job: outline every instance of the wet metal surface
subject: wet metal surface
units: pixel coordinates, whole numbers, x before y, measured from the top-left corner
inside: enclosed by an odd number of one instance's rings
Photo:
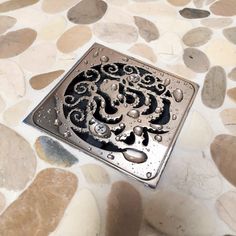
[[[196,84],[141,62],[135,59],[98,44],[94,44],[66,75],[62,80],[38,106],[30,113],[25,122],[62,140],[130,175],[151,187],[155,187],[158,181],[176,140],[178,134],[199,88]]]

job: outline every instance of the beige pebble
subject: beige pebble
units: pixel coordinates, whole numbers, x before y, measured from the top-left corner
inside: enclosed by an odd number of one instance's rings
[[[203,151],[201,152],[191,152],[191,154],[184,155],[175,153],[174,157],[169,160],[164,172],[162,176],[163,182],[166,186],[172,186],[179,191],[188,195],[192,195],[194,197],[198,199],[210,199],[214,200],[222,192],[223,188],[222,179],[214,163],[210,160],[208,156],[208,152]]]
[[[160,33],[160,35],[162,35],[168,32],[174,33],[178,34],[178,36],[182,37],[185,33],[193,28],[192,22],[177,18],[178,17],[161,17],[154,21]]]
[[[180,145],[182,147],[186,149],[195,149],[202,150],[206,148],[210,143],[212,139],[213,135],[213,131],[210,125],[206,119],[199,113],[199,112],[195,111],[191,113],[190,113],[186,120],[186,121],[180,134],[176,145]],[[202,135],[204,132],[204,136]]]
[[[186,66],[195,72],[199,73],[203,73],[207,71],[209,69],[210,63],[208,58],[206,54],[203,52],[197,49],[193,48],[187,48],[184,50],[183,59],[183,60]]]
[[[80,167],[86,180],[89,184],[109,184],[110,182],[110,178],[108,172],[102,167],[98,165],[94,164],[85,164]]]
[[[53,18],[46,23],[40,30],[38,36],[39,34],[39,37],[45,40],[51,40],[55,39],[63,33],[66,27],[66,23],[67,25],[65,18],[61,16],[56,16],[58,17]]]
[[[208,19],[203,19],[201,20],[201,24],[207,27],[216,29],[223,28],[233,23],[233,20],[230,18],[206,18]]]
[[[236,81],[236,67],[234,68],[229,72],[228,76],[231,80]]]
[[[101,0],[82,0],[68,11],[67,16],[69,20],[70,21],[76,24],[91,24],[99,20],[103,17],[106,12],[107,8],[107,3]]]
[[[0,124],[0,141],[1,145],[0,154],[0,167],[1,171],[0,186],[9,190],[22,190],[26,185],[33,177],[35,173],[36,167],[36,158],[34,153],[29,143],[21,136],[11,129],[10,129],[5,126]],[[2,228],[0,227],[0,233]]]
[[[34,4],[38,2],[40,0],[19,0],[21,1],[15,0],[7,0],[9,1],[5,1],[0,4],[0,12],[6,12],[15,10],[29,6]]]
[[[129,50],[131,52],[137,55],[147,59],[152,62],[156,64],[157,58],[152,48],[145,44],[141,43],[136,43],[138,44],[134,44]]]
[[[159,35],[159,32],[157,28],[154,23],[144,18],[138,16],[134,16],[135,23],[139,30],[139,33],[142,38],[147,42],[149,42],[158,39]]]
[[[58,71],[47,72],[49,73],[40,74],[33,76],[29,81],[32,88],[38,90],[42,89],[49,85],[51,83],[61,75],[64,73],[64,70],[56,70]]]
[[[148,15],[161,17],[165,16],[164,17],[168,16],[169,17],[173,17],[177,15],[176,10],[168,4],[162,1],[157,1],[153,2],[144,2],[132,3],[127,6],[126,9],[133,13],[137,15]]]
[[[207,46],[206,51],[205,51],[208,56],[210,60],[213,65],[230,66],[235,66],[236,56],[236,46],[224,39],[216,39],[210,41]]]
[[[213,14],[223,16],[232,16],[236,15],[236,0],[219,0],[215,2],[210,6],[210,10],[211,10]]]
[[[59,0],[61,1],[55,0],[43,0],[42,7],[43,11],[47,12],[48,13],[57,13],[65,10],[74,5],[79,1],[77,0]]]
[[[5,102],[1,96],[0,97],[0,113],[2,113],[5,108]]]
[[[66,31],[58,40],[57,43],[57,47],[61,52],[65,53],[69,53],[74,51],[78,48],[82,46],[90,40],[92,36],[92,33],[89,27],[81,25],[77,26],[74,26]]]
[[[223,30],[223,33],[224,35],[231,43],[236,44],[236,27],[230,27],[232,28],[227,28]]]
[[[224,109],[224,110],[220,112],[220,117],[224,125],[230,132],[231,133],[234,135],[236,135],[236,109],[234,108],[227,108],[229,109]]]
[[[175,6],[183,6],[188,4],[191,0],[167,0],[169,3]]]
[[[129,2],[129,0],[106,0],[106,2],[108,2],[110,8],[111,3],[113,5],[122,6],[127,5]]]
[[[87,189],[81,189],[74,197],[66,210],[64,217],[55,232],[54,232],[49,236],[93,236],[100,235],[100,215],[96,200],[92,192]]]
[[[25,82],[23,73],[19,66],[14,62],[13,61],[5,60],[0,60],[0,93],[3,97],[5,101],[13,101],[18,99],[24,96],[25,92]]]
[[[221,134],[221,135],[216,136],[210,147],[212,158],[220,172],[232,185],[236,186],[236,161],[235,157],[236,153],[236,137],[234,136],[229,135],[225,134]]]
[[[10,205],[0,217],[0,236],[7,236],[20,235],[18,236],[48,235],[55,230],[64,214],[65,210],[72,198],[77,188],[78,181],[76,176],[70,172],[60,169],[55,169],[51,168],[42,170],[36,177],[29,187]]]
[[[193,0],[193,2],[196,8],[202,8],[205,1],[206,0]]]
[[[101,40],[105,42],[112,43],[124,43],[129,44],[135,42],[138,38],[138,33],[135,27],[131,26],[131,25],[115,23],[103,22],[102,22],[95,24],[93,27],[93,33]]]
[[[20,54],[26,50],[34,41],[36,39],[37,33],[35,30],[28,28],[23,28],[25,29],[21,29],[14,31],[8,32],[7,34],[3,35],[0,36],[0,58],[5,58],[14,57]]]
[[[180,38],[177,34],[169,32],[167,32],[158,39],[155,45],[156,45],[155,52],[157,53],[157,57],[162,61],[166,63],[170,63],[177,60],[178,59],[182,56],[183,52],[183,48],[182,43]]]
[[[235,102],[236,102],[236,87],[234,88],[232,88],[227,91],[227,95]]]
[[[25,69],[29,71],[37,73],[41,73],[45,71],[50,69],[55,62],[57,53],[55,45],[51,43],[42,43],[34,46],[29,49],[24,53],[20,56],[19,61],[20,65]]]
[[[183,37],[183,41],[185,44],[186,45],[192,47],[197,47],[205,44],[210,40],[212,35],[212,31],[209,29],[205,27],[197,27],[187,32]]]
[[[226,76],[225,72],[223,68],[219,66],[215,66],[210,69],[206,75],[204,82],[204,83],[201,94],[202,101],[205,106],[212,108],[218,108],[223,105],[224,99],[225,99],[226,89]]]
[[[142,217],[142,206],[141,197],[138,191],[130,184],[126,182],[122,181],[118,181],[113,184],[110,192],[108,197],[107,208],[106,225],[106,229],[105,236],[122,236],[126,235],[133,236],[137,236],[140,228]]]
[[[19,125],[22,121],[24,117],[25,116],[29,106],[31,102],[29,101],[31,100],[23,100],[21,101],[5,110],[5,111],[3,114],[3,118],[5,123],[9,126],[14,126],[12,127]]]
[[[133,25],[134,23],[134,19],[132,15],[126,11],[121,9],[121,8],[114,6],[109,6],[109,7],[106,12],[102,20],[105,22],[116,23],[126,24]]]
[[[229,191],[225,193],[218,198],[215,205],[218,215],[230,228],[236,232],[236,192],[234,191]]]
[[[176,192],[164,190],[162,191],[157,191],[153,197],[146,203],[144,215],[145,219],[148,223],[159,231],[163,233],[168,235],[179,236],[186,236],[195,235],[208,236],[213,234],[215,229],[213,228],[215,227],[212,213],[206,207],[201,204],[195,199],[183,194]]]
[[[15,25],[15,24],[17,21],[14,17],[8,16],[0,16],[0,34],[4,33],[5,32]]]

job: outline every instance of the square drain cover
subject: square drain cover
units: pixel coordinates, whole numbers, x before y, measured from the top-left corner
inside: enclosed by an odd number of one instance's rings
[[[64,77],[61,81],[28,116],[24,121],[33,126],[72,145],[104,162],[152,187],[155,187],[166,164],[179,132],[198,90],[198,85],[135,59],[98,44],[94,44]]]

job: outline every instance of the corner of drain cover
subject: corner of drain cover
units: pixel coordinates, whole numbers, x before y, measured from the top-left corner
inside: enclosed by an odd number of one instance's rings
[[[151,187],[156,187],[158,181],[170,155],[177,137],[198,90],[198,85],[194,83],[125,55],[99,44],[95,43],[54,88],[27,117],[24,122],[33,126],[75,147],[123,172]]]

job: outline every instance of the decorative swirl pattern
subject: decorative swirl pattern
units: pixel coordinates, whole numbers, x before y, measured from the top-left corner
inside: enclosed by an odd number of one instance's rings
[[[170,120],[169,107],[170,103],[164,94],[167,90],[167,85],[154,75],[142,68],[120,63],[108,64],[103,63],[81,73],[70,83],[65,92],[63,107],[64,116],[71,125],[71,129],[81,138],[93,145],[111,151],[117,151],[124,150],[128,147],[134,145],[139,136],[143,141],[143,145],[147,146],[150,138],[154,138],[155,135],[167,132],[162,127]],[[164,120],[162,114],[166,114]]]

